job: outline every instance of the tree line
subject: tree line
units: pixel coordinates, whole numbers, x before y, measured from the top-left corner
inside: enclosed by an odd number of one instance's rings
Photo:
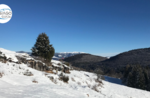
[[[150,70],[149,66],[132,65],[127,65],[125,68],[124,72],[123,77],[122,79],[124,84],[130,87],[137,88],[150,91]]]

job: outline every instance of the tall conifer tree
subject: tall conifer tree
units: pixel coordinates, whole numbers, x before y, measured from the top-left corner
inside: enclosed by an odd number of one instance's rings
[[[32,49],[32,55],[37,56],[39,56],[43,58],[47,61],[51,61],[52,57],[53,57],[55,52],[53,47],[51,46],[53,45],[50,45],[49,37],[44,33],[41,33],[38,37],[34,46],[35,47],[32,47],[31,51]]]

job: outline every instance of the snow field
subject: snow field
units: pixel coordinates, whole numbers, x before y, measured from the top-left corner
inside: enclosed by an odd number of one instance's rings
[[[97,77],[96,74],[88,72],[72,70],[71,69],[70,74],[66,74],[64,73],[62,74],[69,77],[69,79],[68,83],[65,83],[59,79],[61,72],[57,71],[59,72],[57,74],[53,74],[40,71],[31,68],[26,65],[28,64],[17,64],[8,62],[6,63],[1,63],[0,61],[0,74],[2,77],[0,76],[0,98],[150,98],[150,92],[133,88],[108,82],[106,82],[110,80],[115,80],[115,79],[107,77],[107,81],[102,81],[103,85],[98,81],[96,81]],[[0,50],[7,58],[11,58],[14,62],[18,61],[16,57],[17,56],[26,57],[24,58],[30,59],[34,59],[25,53],[18,53],[0,48]],[[57,67],[59,63],[62,64],[60,61],[52,60],[53,65]],[[33,75],[29,76],[23,75],[27,72],[31,72]],[[53,81],[48,77],[53,77]],[[37,82],[32,82],[35,81]]]

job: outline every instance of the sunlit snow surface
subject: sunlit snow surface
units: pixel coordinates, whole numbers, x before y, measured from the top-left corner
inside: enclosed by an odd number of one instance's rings
[[[69,76],[69,82],[65,83],[59,80],[59,76],[61,72],[58,72],[58,74],[48,74],[44,72],[40,71],[38,71],[29,67],[25,64],[18,64],[12,63],[6,62],[8,63],[1,63],[0,61],[0,71],[3,75],[0,79],[0,98],[150,98],[150,92],[142,90],[132,88],[121,85],[110,83],[112,80],[112,78],[106,78],[109,80],[103,82],[104,85],[96,88],[100,91],[98,92],[97,92],[91,88],[98,83],[94,80],[98,77],[93,73],[91,73],[82,71],[78,71],[72,70],[70,74],[66,74],[64,75]],[[12,51],[8,51],[4,49],[0,48],[0,50],[8,57],[12,57],[15,61],[16,57],[16,55],[23,55],[23,54],[18,54]],[[31,72],[32,72],[33,76],[25,76],[24,74],[27,70]],[[52,76],[51,77],[53,76],[56,82],[57,83],[52,82],[48,77]],[[51,61],[56,64],[61,63],[61,62],[53,60]],[[38,83],[31,82],[34,80],[38,82]]]
[[[104,85],[100,88],[100,92],[97,92],[93,90],[87,86],[87,83],[91,85],[91,86],[95,84],[95,83],[94,79],[97,78],[95,74],[82,71],[71,71],[71,73],[65,75],[69,76],[69,80],[68,84],[64,83],[61,81],[59,81],[58,76],[61,73],[55,74],[51,74],[47,75],[43,72],[38,71],[28,67],[24,64],[19,64],[9,63],[3,64],[5,63],[0,63],[0,72],[4,74],[2,78],[0,78],[0,98],[88,98],[88,94],[90,98],[131,98],[129,97],[136,98],[149,98],[150,94],[150,92],[145,91],[127,87],[125,86],[120,85],[103,81]],[[33,76],[26,76],[22,74],[27,70],[27,69],[33,73]],[[48,77],[48,76],[52,76],[57,80],[57,84],[53,83]],[[39,82],[38,83],[34,83],[31,81],[35,80]],[[70,78],[74,78],[74,82],[72,79]],[[79,84],[80,81],[80,86]]]

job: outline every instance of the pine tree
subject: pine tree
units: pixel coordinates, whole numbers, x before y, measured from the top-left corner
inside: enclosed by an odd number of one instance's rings
[[[150,81],[147,70],[145,68],[143,71],[145,79],[145,89],[148,90]]]
[[[141,89],[145,89],[145,76],[144,76],[142,68],[139,66],[138,65],[137,69],[136,73],[137,71],[136,80],[136,86],[134,87]]]
[[[131,72],[128,74],[126,85],[130,87],[133,87],[134,81],[133,80],[133,76]]]
[[[127,84],[125,85],[132,87],[146,90],[150,91],[150,73],[149,72],[150,70],[148,66],[144,67],[144,66],[137,65],[134,65],[130,66],[126,66],[125,71],[124,69],[124,74],[122,80],[125,82],[122,82]]]
[[[55,52],[56,51],[52,51],[55,49],[51,46],[53,45],[50,45],[50,42],[48,37],[45,33],[41,33],[38,37],[34,46],[31,50],[32,50],[32,55],[37,56],[39,56],[43,58],[47,61],[51,61],[52,58]]]
[[[52,59],[53,55],[54,57],[55,51],[54,47],[51,47],[50,54],[50,59]]]

